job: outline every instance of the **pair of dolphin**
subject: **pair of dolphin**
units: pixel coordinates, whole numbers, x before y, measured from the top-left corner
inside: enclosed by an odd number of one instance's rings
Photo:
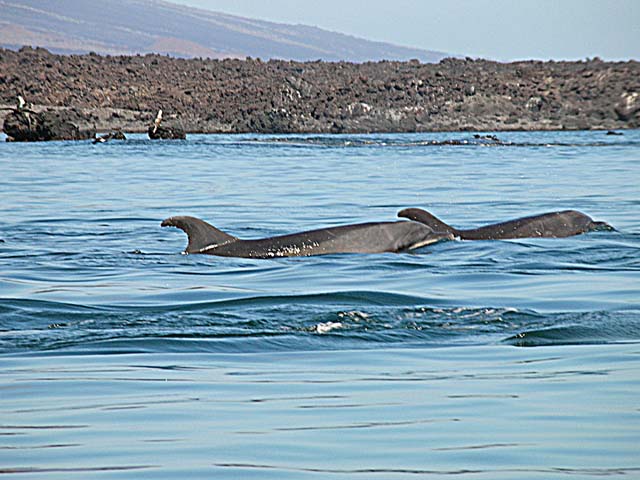
[[[443,222],[428,212],[418,208],[406,208],[397,213],[399,217],[409,219],[401,221],[353,224],[313,230],[287,235],[251,240],[243,240],[223,232],[199,218],[187,216],[176,216],[165,219],[160,225],[177,227],[187,234],[189,242],[184,252],[246,258],[269,258],[318,255],[340,253],[376,253],[410,251],[446,239],[483,240],[529,238],[558,238],[571,236],[595,230],[612,229],[607,223],[594,221],[588,216],[578,211],[570,210],[541,214],[467,230],[459,230]]]

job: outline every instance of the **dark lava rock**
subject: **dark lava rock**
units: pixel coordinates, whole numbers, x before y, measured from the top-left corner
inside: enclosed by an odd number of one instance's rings
[[[8,137],[7,141],[27,142],[42,141],[67,140],[86,140],[95,137],[95,131],[91,130],[81,130],[76,123],[71,120],[78,115],[69,111],[46,111],[37,113],[32,111],[24,110],[14,110],[5,117],[3,128]]]
[[[94,144],[101,143],[105,143],[111,140],[126,140],[126,136],[125,135],[122,131],[117,130],[107,134],[96,137],[93,141]]]
[[[640,128],[640,61],[606,62],[601,61],[553,62],[528,61],[501,63],[486,60],[446,59],[437,64],[388,61],[356,63],[340,62],[299,62],[283,60],[181,59],[152,54],[141,56],[55,55],[40,49],[17,51],[0,49],[0,107],[15,104],[16,95],[21,94],[38,107],[75,107],[94,114],[82,128],[97,125],[105,132],[118,127],[129,131],[146,132],[160,104],[171,112],[171,119],[179,118],[180,129],[170,127],[154,134],[154,138],[176,138],[176,131],[200,133],[329,133],[532,130]]]
[[[150,126],[148,130],[148,134],[149,138],[153,140],[162,139],[186,139],[186,132],[182,128],[174,126],[160,126],[158,127]]]
[[[635,114],[640,112],[640,93],[636,92],[630,93],[626,92],[621,96],[621,100],[615,107],[615,111],[619,119],[624,121],[628,121],[632,119],[635,115]]]

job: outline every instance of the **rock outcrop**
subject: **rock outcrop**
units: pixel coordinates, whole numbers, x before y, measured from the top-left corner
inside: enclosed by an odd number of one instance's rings
[[[149,138],[153,140],[160,139],[168,139],[173,140],[182,139],[186,139],[186,132],[179,127],[173,126],[160,126],[156,128],[151,125],[148,130],[148,134]]]
[[[100,135],[93,139],[93,143],[96,144],[102,143],[106,143],[112,140],[119,140],[123,141],[127,139],[123,132],[119,130],[115,130],[106,134]]]
[[[78,126],[86,123],[86,119],[81,118],[71,110],[63,110],[36,112],[30,110],[16,109],[7,114],[2,127],[7,136],[7,141],[17,141],[21,142],[38,141],[69,140],[84,140],[93,138],[95,134],[95,129],[82,129]]]
[[[383,61],[358,64],[249,59],[243,60],[180,59],[157,55],[134,56],[54,55],[45,50],[25,48],[18,51],[0,50],[0,104],[11,105],[19,93],[39,107],[73,107],[86,113],[87,123],[102,131],[120,128],[126,131],[146,132],[158,109],[163,109],[168,120],[177,119],[186,132],[330,133],[582,129],[611,130],[640,127],[640,62],[606,62],[596,59],[575,62],[529,61],[506,63],[468,59],[446,59],[437,64]]]

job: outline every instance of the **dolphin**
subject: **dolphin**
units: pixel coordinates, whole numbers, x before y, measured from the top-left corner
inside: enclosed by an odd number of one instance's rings
[[[402,221],[353,224],[313,230],[281,236],[249,240],[243,240],[223,232],[201,219],[188,216],[173,216],[161,222],[162,227],[172,226],[182,230],[188,235],[188,244],[184,252],[190,255],[194,253],[247,258],[267,258],[305,256],[341,253],[373,253],[396,252],[412,250],[446,239],[455,238],[450,232],[440,232],[420,222]]]
[[[425,224],[435,231],[451,234],[455,237],[465,240],[482,240],[532,238],[562,238],[597,230],[614,230],[612,226],[604,222],[595,221],[585,214],[574,210],[568,210],[541,214],[489,225],[473,229],[459,230],[445,223],[427,211],[417,208],[407,208],[398,212],[398,217],[405,218]]]

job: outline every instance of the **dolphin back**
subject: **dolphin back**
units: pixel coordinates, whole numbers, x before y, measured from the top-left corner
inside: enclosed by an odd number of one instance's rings
[[[252,240],[239,240],[214,249],[201,252],[224,256],[259,258],[270,258],[350,253],[373,253],[396,252],[411,250],[452,237],[446,234],[433,232],[429,227],[415,222],[400,221],[356,224],[318,229],[292,234]]]
[[[188,235],[188,244],[184,253],[204,253],[209,248],[213,248],[231,243],[237,241],[237,238],[225,233],[206,222],[198,218],[189,216],[176,216],[165,219],[161,224],[162,227],[172,226],[182,230]]]
[[[318,251],[324,254],[331,253],[373,253],[398,252],[412,250],[446,239],[454,238],[447,233],[437,232],[425,225],[415,222],[397,221],[395,222],[380,222],[349,225],[324,229],[303,233],[315,239]]]
[[[188,245],[184,253],[199,253],[223,256],[250,258],[269,258],[320,255],[340,253],[372,253],[395,252],[416,249],[444,239],[453,239],[450,233],[435,232],[429,226],[416,222],[407,221],[364,223],[317,229],[298,233],[260,239],[242,240],[227,234],[198,218],[185,216],[168,217],[160,226],[173,226],[182,230],[188,235]]]
[[[588,216],[583,213],[573,210],[553,212],[526,217],[469,230],[460,230],[461,238],[471,240],[494,239],[541,238],[562,238],[580,234],[597,229],[600,222],[595,222]]]
[[[540,237],[547,238],[563,238],[595,230],[614,230],[611,226],[604,222],[597,222],[587,215],[578,211],[570,210],[551,212],[484,226],[479,228],[462,230],[456,229],[443,222],[427,211],[417,208],[407,208],[399,212],[398,216],[425,224],[435,231],[448,232],[464,240],[482,240],[532,238]]]

